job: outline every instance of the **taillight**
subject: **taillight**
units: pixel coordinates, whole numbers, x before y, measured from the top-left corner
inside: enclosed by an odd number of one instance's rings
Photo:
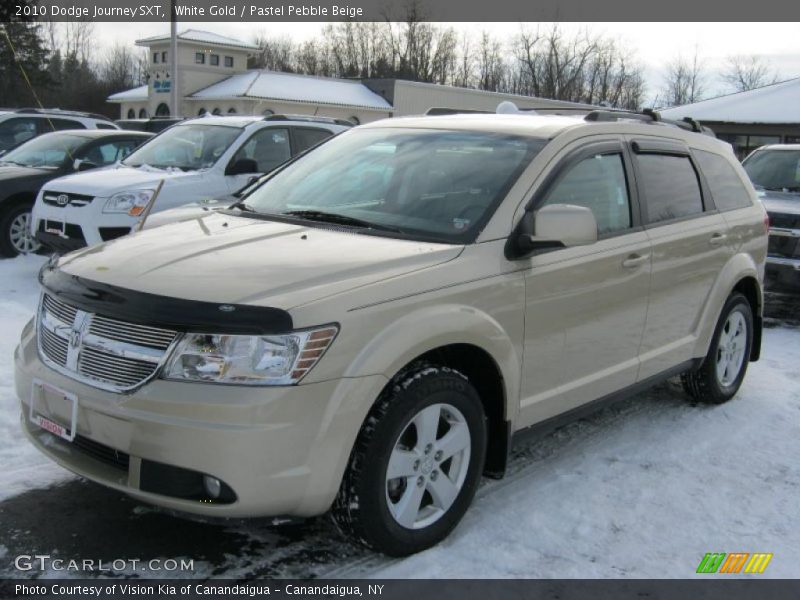
[[[765,232],[768,233],[770,228],[770,218],[768,213],[764,215],[764,220],[763,220]]]

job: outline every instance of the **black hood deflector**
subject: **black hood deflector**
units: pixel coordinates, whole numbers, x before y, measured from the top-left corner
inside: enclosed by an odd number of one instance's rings
[[[265,335],[287,333],[293,329],[292,316],[283,309],[236,304],[222,304],[157,295],[101,283],[66,273],[51,263],[46,263],[39,273],[39,281],[48,293],[63,302],[85,311],[124,321],[185,332]]]

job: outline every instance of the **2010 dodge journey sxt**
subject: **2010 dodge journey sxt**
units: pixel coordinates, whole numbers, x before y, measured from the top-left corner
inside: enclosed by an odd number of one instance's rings
[[[686,390],[698,402],[720,403],[733,397],[760,349],[763,272],[767,242],[765,212],[728,146],[713,137],[638,115],[596,112],[585,116],[475,114],[393,119],[349,130],[278,170],[240,202],[223,212],[154,229],[51,260],[41,271],[42,296],[36,317],[25,329],[16,356],[16,387],[27,437],[45,454],[74,472],[147,502],[178,510],[217,516],[316,515],[330,511],[340,528],[359,541],[393,556],[416,552],[445,538],[467,510],[482,474],[502,476],[514,433],[680,373]]]

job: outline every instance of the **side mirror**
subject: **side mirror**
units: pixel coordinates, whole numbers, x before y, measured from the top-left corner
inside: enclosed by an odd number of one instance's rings
[[[596,242],[598,234],[596,220],[591,210],[585,207],[565,204],[554,204],[543,207],[535,213],[534,232],[534,237],[539,240],[560,242],[566,247],[588,245]]]
[[[226,168],[226,175],[235,175],[251,173],[258,173],[259,171],[257,162],[255,160],[247,158],[240,158]]]
[[[597,225],[592,211],[585,207],[562,204],[544,206],[534,214],[527,213],[506,246],[506,257],[511,260],[527,257],[535,252],[591,244],[597,242]]]
[[[88,160],[82,159],[75,159],[73,163],[73,170],[78,171],[85,171],[97,168],[97,165]]]

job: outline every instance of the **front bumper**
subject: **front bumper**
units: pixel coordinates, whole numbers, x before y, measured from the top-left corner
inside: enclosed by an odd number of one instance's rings
[[[137,218],[122,213],[103,213],[102,209],[107,199],[98,197],[88,204],[81,206],[55,206],[42,202],[41,192],[32,212],[32,232],[40,242],[59,253],[63,253],[88,246],[92,246],[130,233],[138,222]]]
[[[379,375],[273,388],[186,383],[156,380],[127,395],[104,392],[56,373],[39,361],[33,327],[27,326],[15,355],[15,388],[21,404],[23,429],[33,444],[47,456],[77,474],[126,493],[143,501],[179,511],[219,517],[291,516],[306,517],[324,513],[335,499],[351,450],[369,408],[387,381]],[[150,462],[217,477],[234,491],[235,501],[228,503],[213,503],[142,490],[143,466]],[[36,378],[78,396],[77,432],[81,443],[67,442],[28,421],[33,382]],[[55,399],[37,401],[37,412],[56,422],[68,421]]]

